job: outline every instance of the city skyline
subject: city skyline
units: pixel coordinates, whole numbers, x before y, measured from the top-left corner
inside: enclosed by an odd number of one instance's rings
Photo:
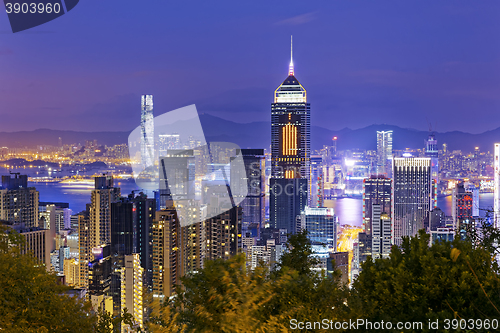
[[[345,127],[358,128],[380,122],[426,130],[430,121],[437,132],[458,130],[476,133],[500,127],[500,121],[483,121],[492,116],[500,103],[496,93],[500,80],[500,44],[491,42],[496,34],[500,4],[488,1],[475,4],[453,2],[426,4],[415,2],[402,4],[320,3],[283,7],[276,5],[245,4],[238,11],[230,2],[205,8],[208,14],[172,15],[176,12],[186,14],[192,9],[184,6],[153,2],[146,7],[124,6],[122,16],[114,18],[114,25],[127,39],[109,30],[108,15],[112,15],[117,5],[116,0],[91,4],[86,2],[60,19],[18,34],[4,35],[0,48],[0,66],[5,78],[0,85],[0,114],[3,118],[0,131],[27,130],[41,127],[98,130],[128,130],[136,123],[137,97],[144,93],[153,94],[158,105],[163,106],[158,113],[195,103],[201,112],[238,122],[269,121],[267,106],[270,100],[267,91],[274,88],[285,66],[289,34],[295,35],[297,57],[303,73],[302,81],[312,92],[310,97],[317,109],[310,122],[336,131]],[[133,17],[138,22],[140,27],[130,27],[127,20]],[[2,19],[0,31],[6,33],[8,22]],[[88,14],[95,18],[91,25],[87,21]],[[37,54],[35,62],[28,54]],[[97,123],[93,120],[99,116],[103,121]],[[232,24],[236,29],[225,29]]]
[[[37,5],[4,0],[12,30],[0,19],[0,71],[5,79],[0,81],[0,260],[0,298],[3,302],[0,330],[101,332],[220,331],[224,332],[351,330],[353,325],[367,331],[454,329],[497,329],[500,299],[500,116],[500,43],[495,43],[499,26],[500,3],[455,1],[425,3],[417,0],[382,2],[335,1],[271,3],[249,2],[186,3],[124,0],[92,1],[68,0]],[[20,32],[20,21],[26,26],[58,16],[55,20]]]

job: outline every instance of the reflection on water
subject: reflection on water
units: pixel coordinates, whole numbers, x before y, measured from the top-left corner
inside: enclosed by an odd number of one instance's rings
[[[338,217],[341,225],[347,224],[348,225],[361,227],[363,224],[363,203],[361,198],[341,198],[333,200],[325,200],[325,206],[327,207],[334,208],[335,213]]]
[[[91,196],[91,192],[94,186],[86,184],[36,183],[29,183],[29,186],[35,186],[40,194],[40,201],[45,202],[68,202],[73,212],[79,212],[85,209],[87,203],[90,203]],[[341,198],[333,200],[325,200],[325,207],[334,208],[335,212],[339,219],[340,224],[344,224],[361,227],[362,225],[363,203],[361,198]],[[155,194],[151,191],[145,191],[139,188],[133,180],[122,180],[115,182],[115,186],[120,187],[122,196],[126,196],[133,191],[144,191],[151,199]],[[492,209],[494,200],[494,193],[482,193],[480,196],[480,215],[485,216],[487,209]],[[438,207],[441,208],[446,215],[451,216],[452,206],[452,196],[439,197],[437,201]]]
[[[40,192],[40,202],[66,202],[70,204],[70,208],[76,213],[85,210],[87,203],[90,203],[92,190],[95,189],[93,185],[72,184],[68,183],[64,184],[58,183],[34,183],[30,182],[28,186],[34,186]],[[115,182],[115,187],[120,187],[122,196],[125,196],[129,194],[133,191],[139,192],[142,190],[135,184],[134,180],[120,180],[120,182]],[[153,191],[143,191],[150,197],[154,196]]]
[[[325,200],[325,206],[327,207],[334,208],[335,214],[339,217],[339,221],[342,225],[346,224],[360,227],[362,226],[363,210],[362,198],[340,198],[335,200]],[[479,203],[481,216],[485,216],[487,209],[493,210],[494,197],[493,193],[481,193]],[[447,196],[445,197],[439,197],[437,201],[438,208],[441,208],[446,215],[451,216],[452,214],[452,196]]]
[[[480,193],[479,198],[479,202],[480,216],[485,216],[488,209],[493,210],[494,197],[494,193]],[[452,216],[452,195],[444,197],[438,197],[437,204],[440,209],[448,216]]]

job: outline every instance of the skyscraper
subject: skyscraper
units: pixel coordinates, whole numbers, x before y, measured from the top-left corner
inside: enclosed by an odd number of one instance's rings
[[[496,228],[500,228],[500,143],[495,143],[494,148],[494,225]]]
[[[301,224],[302,229],[306,229],[308,232],[308,237],[312,245],[321,245],[326,247],[331,251],[336,252],[337,248],[337,219],[334,213],[334,208],[325,208],[307,207],[306,205],[305,209],[300,216]]]
[[[393,244],[401,245],[403,236],[415,236],[420,229],[426,229],[429,224],[429,213],[431,209],[432,188],[431,171],[431,163],[430,158],[395,158],[393,174],[394,175],[393,206],[392,214],[393,228]]]
[[[391,216],[392,192],[392,180],[382,175],[377,176],[371,176],[371,178],[365,179],[363,181],[363,220],[365,231],[368,235],[372,235],[372,204],[380,205],[381,213],[385,213]]]
[[[391,171],[392,157],[392,139],[393,131],[377,131],[377,173],[387,175],[390,179],[392,170]]]
[[[463,234],[467,231],[468,227],[473,226],[473,220],[474,194],[463,182],[459,182],[453,190],[452,197],[452,213],[454,229],[455,231]]]
[[[154,137],[153,102],[153,95],[141,95],[141,142],[140,140],[141,147],[141,162],[144,169],[154,166]]]
[[[387,257],[390,251],[391,243],[391,214],[392,208],[392,180],[382,175],[377,175],[363,181],[363,220],[366,236],[366,241],[372,245],[365,247],[371,249],[373,258]]]
[[[174,293],[176,284],[180,284],[181,271],[180,244],[179,240],[180,230],[180,223],[174,208],[170,208],[156,212],[156,215],[153,226],[153,297],[169,297]]]
[[[294,74],[293,56],[290,63],[288,76],[282,84],[276,89],[272,105],[271,122],[271,153],[270,204],[270,224],[272,228],[286,229],[290,233],[296,233],[296,219],[304,209],[308,201],[310,169],[310,105],[307,101],[306,91],[296,78]]]
[[[426,141],[426,145],[425,156],[431,158],[431,169],[432,187],[433,185],[432,192],[433,192],[432,205],[433,207],[437,207],[437,187],[439,183],[439,164],[438,166],[439,159],[437,141],[434,133],[431,133]]]
[[[242,149],[242,153],[246,171],[246,179],[248,186],[248,194],[246,197],[240,204],[242,208],[242,237],[259,237],[260,229],[264,226],[265,218],[265,191],[264,187],[265,183],[265,158],[263,149]],[[258,233],[252,235],[252,230]]]

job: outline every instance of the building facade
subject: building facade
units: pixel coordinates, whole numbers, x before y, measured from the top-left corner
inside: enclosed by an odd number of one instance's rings
[[[141,161],[142,165],[145,170],[153,166],[155,158],[154,135],[154,127],[153,104],[153,95],[141,95],[141,139],[140,143],[141,147]]]
[[[387,177],[391,178],[392,174],[392,169],[391,169],[393,153],[392,143],[393,137],[393,131],[377,131],[377,173],[382,175],[386,175]]]
[[[143,276],[144,270],[141,265],[139,254],[133,254],[129,255],[125,255],[124,262],[124,266],[121,270],[121,313],[123,313],[125,309],[133,316],[134,327],[137,328],[143,329]],[[130,327],[122,323],[122,332],[126,332],[130,331]]]
[[[394,174],[392,218],[393,225],[392,236],[393,244],[401,245],[403,236],[415,236],[420,229],[427,229],[429,222],[429,213],[432,208],[431,204],[432,200],[432,191],[431,162],[430,158],[394,158]]]
[[[33,187],[28,187],[28,179],[27,175],[21,175],[15,172],[14,177],[8,176],[2,176],[2,183],[0,187],[0,219],[11,222],[15,225],[23,225],[26,227],[38,227],[39,215],[39,192]]]
[[[295,233],[297,217],[304,209],[307,204],[310,182],[310,105],[307,101],[307,92],[295,77],[292,58],[290,64],[288,78],[275,90],[274,101],[271,108],[271,154],[270,203],[270,224],[272,228],[285,229],[290,233]]]
[[[300,216],[301,228],[306,229],[308,233],[308,237],[312,245],[323,245],[331,251],[336,252],[337,248],[337,219],[334,213],[334,208],[312,208],[306,206]]]

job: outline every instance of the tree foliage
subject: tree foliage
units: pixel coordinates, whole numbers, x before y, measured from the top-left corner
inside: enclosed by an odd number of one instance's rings
[[[493,267],[493,261],[489,252],[482,248],[473,248],[470,242],[464,241],[458,237],[452,242],[438,242],[429,247],[429,236],[422,230],[417,237],[404,239],[401,248],[393,246],[389,259],[369,260],[362,265],[362,270],[354,284],[349,303],[349,316],[354,319],[365,318],[374,321],[403,321],[410,322],[440,319],[475,319],[498,318],[500,314],[498,310],[500,303],[500,281]]]
[[[276,271],[270,272],[262,265],[252,271],[246,268],[244,255],[239,255],[225,261],[221,260],[207,261],[203,269],[182,279],[183,287],[177,289],[177,294],[171,303],[165,305],[151,321],[148,327],[154,332],[288,332],[291,318],[303,318],[314,319],[320,317],[334,319],[345,301],[345,291],[338,285],[338,274],[331,277],[314,272],[313,267],[319,263],[312,255],[311,245],[305,233],[290,236],[288,245],[289,251],[283,255]]]
[[[37,261],[31,255],[21,255],[19,249],[24,242],[23,238],[5,226],[0,226],[0,329],[4,332],[74,332],[76,327],[82,332],[92,332],[94,327],[94,317],[89,315],[90,305],[74,297],[66,296],[67,287],[58,283],[55,275],[47,272],[44,266],[39,266]]]

